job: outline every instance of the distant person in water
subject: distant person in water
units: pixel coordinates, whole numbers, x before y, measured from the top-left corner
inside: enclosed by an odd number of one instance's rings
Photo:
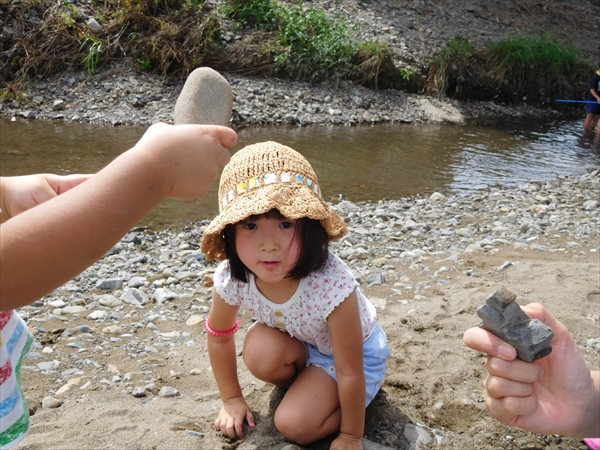
[[[587,113],[584,124],[584,131],[594,131],[598,125],[600,117],[600,60],[597,61],[597,69],[594,74],[590,83],[590,94],[587,100],[596,103],[587,103]],[[597,131],[600,135],[600,126]]]

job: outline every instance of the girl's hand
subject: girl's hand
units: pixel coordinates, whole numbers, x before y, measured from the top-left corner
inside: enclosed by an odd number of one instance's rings
[[[169,125],[162,123],[151,125],[132,150],[146,154],[151,164],[145,166],[145,170],[151,170],[160,186],[165,190],[166,197],[177,198],[190,201],[201,198],[206,194],[219,172],[229,161],[231,155],[227,149],[237,143],[237,134],[232,129],[223,126],[195,125]]]
[[[252,412],[245,401],[241,396],[225,401],[223,406],[220,411],[218,417],[215,422],[215,427],[217,431],[221,431],[223,435],[231,439],[242,438],[244,437],[243,429],[244,421],[247,421],[250,427],[255,427],[254,418]]]
[[[47,201],[63,193],[80,184],[92,176],[88,174],[82,175],[73,175],[61,176],[53,174],[36,174],[23,176],[7,177],[2,177],[2,198],[0,202],[3,214],[2,214],[4,221]]]
[[[330,450],[363,450],[362,438],[358,438],[344,433],[340,433],[338,437],[332,442],[330,446]]]

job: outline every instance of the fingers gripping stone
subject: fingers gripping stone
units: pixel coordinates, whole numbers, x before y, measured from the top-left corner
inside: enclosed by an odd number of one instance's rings
[[[225,78],[213,69],[206,67],[202,67],[194,70],[188,77],[175,105],[173,116],[175,125],[186,124],[219,125],[228,126],[232,115],[233,97],[231,86]]]
[[[510,344],[517,350],[517,357],[525,361],[530,362],[544,357],[550,354],[552,350],[551,341],[554,335],[552,329],[538,319],[533,319],[522,310],[516,301],[516,295],[503,287],[488,298],[483,306],[477,309],[477,313],[483,322],[480,326],[494,334]]]

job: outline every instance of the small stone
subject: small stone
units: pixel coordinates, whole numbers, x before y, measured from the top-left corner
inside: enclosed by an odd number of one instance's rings
[[[195,314],[187,318],[186,325],[191,326],[192,326],[196,325],[200,323],[204,320],[202,316]]]
[[[111,290],[120,289],[123,285],[123,279],[113,278],[111,279],[99,279],[96,283],[96,288],[100,289]]]
[[[88,315],[88,319],[89,318],[93,320],[101,320],[107,318],[109,315],[110,314],[106,311],[93,311],[92,313]]]
[[[513,265],[513,263],[509,261],[505,261],[497,270],[498,271],[502,271]]]
[[[434,192],[429,198],[430,201],[433,202],[437,202],[446,200],[446,198],[443,194],[436,192]]]
[[[136,398],[141,398],[146,396],[146,388],[144,387],[134,387],[132,391],[132,396]]]
[[[136,306],[138,306],[149,303],[149,296],[141,290],[134,288],[130,288],[119,298],[124,302]]]
[[[102,32],[102,26],[93,18],[89,18],[85,23],[89,30],[94,34],[98,34]]]
[[[423,445],[427,445],[433,442],[432,437],[424,429],[413,424],[408,423],[405,426],[403,434],[404,438],[410,443],[414,443],[418,446]]]
[[[154,297],[157,303],[160,304],[164,303],[167,301],[172,300],[177,298],[177,294],[176,294],[169,290],[164,288],[157,288],[154,293]]]
[[[37,366],[41,371],[45,371],[52,370],[58,368],[59,364],[58,361],[54,360],[53,361],[49,361],[38,363]]]
[[[98,302],[99,304],[106,307],[114,307],[122,305],[122,302],[115,297],[115,296],[108,294],[101,296]]]
[[[180,395],[180,392],[176,389],[172,387],[167,386],[163,386],[160,390],[159,393],[159,397],[166,398],[170,398],[175,397]]]
[[[86,309],[85,307],[79,306],[67,306],[61,310],[61,314],[77,314],[85,311]]]
[[[502,287],[486,300],[486,303],[477,310],[477,314],[483,321],[481,327],[493,333],[513,346],[517,351],[517,356],[524,361],[531,362],[551,354],[552,349],[551,342],[554,333],[552,329],[537,319],[531,319],[519,306],[515,301],[516,295]]]
[[[103,329],[102,331],[107,334],[120,334],[121,332],[121,327],[117,325],[112,325]]]
[[[142,277],[133,277],[128,281],[127,286],[133,288],[137,288],[145,285],[146,282],[146,278]]]
[[[63,101],[65,100],[58,99],[53,102],[52,110],[55,111],[57,111],[65,109],[66,105],[67,104]]]
[[[199,432],[192,430],[186,429],[185,432],[191,436],[196,437],[202,438],[204,437],[204,433]]]
[[[57,399],[53,397],[44,397],[42,401],[42,408],[45,409],[54,409],[59,407],[63,404],[63,400]]]

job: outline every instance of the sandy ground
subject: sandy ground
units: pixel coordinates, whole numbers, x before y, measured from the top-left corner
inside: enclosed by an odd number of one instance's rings
[[[403,424],[412,422],[429,428],[430,434],[442,436],[441,444],[431,443],[431,448],[486,449],[586,449],[581,440],[528,434],[495,421],[486,411],[481,394],[481,383],[486,374],[483,356],[465,347],[461,338],[466,329],[479,323],[476,310],[498,287],[503,286],[517,294],[519,303],[540,302],[547,306],[572,332],[590,366],[599,370],[599,351],[584,344],[600,336],[599,321],[600,292],[598,251],[544,252],[528,249],[503,248],[496,254],[463,254],[456,270],[447,272],[448,284],[435,287],[421,297],[404,290],[400,295],[389,284],[363,289],[380,306],[378,317],[388,336],[392,352],[385,386],[367,410],[366,438],[398,448],[408,448],[402,437]],[[124,361],[125,353],[120,347],[104,350],[100,347],[92,359],[102,365],[107,381],[115,374],[131,373],[136,385],[144,385],[144,380],[154,379],[156,386],[169,385],[178,389],[182,395],[174,398],[136,398],[119,388],[96,382],[93,389],[74,388],[59,396],[64,402],[58,409],[42,409],[39,401],[62,386],[45,375],[29,370],[24,370],[23,383],[36,411],[30,435],[18,448],[29,449],[280,449],[289,443],[275,429],[271,418],[283,392],[252,377],[239,357],[240,381],[248,401],[256,415],[257,428],[248,430],[245,440],[233,441],[224,438],[211,426],[221,402],[210,367],[201,325],[183,326],[200,345],[193,347],[178,347],[166,356],[154,359]],[[412,268],[398,267],[415,284],[425,272],[439,269],[445,263],[429,258]],[[327,449],[329,441],[321,441],[306,449]],[[245,335],[243,328],[237,335],[239,350]],[[514,264],[503,271],[496,270],[507,260]],[[598,237],[589,239],[587,244],[597,248]],[[252,319],[244,314],[243,323],[247,326]],[[141,328],[139,338],[152,331]],[[45,323],[44,328],[49,331],[53,324]]]

